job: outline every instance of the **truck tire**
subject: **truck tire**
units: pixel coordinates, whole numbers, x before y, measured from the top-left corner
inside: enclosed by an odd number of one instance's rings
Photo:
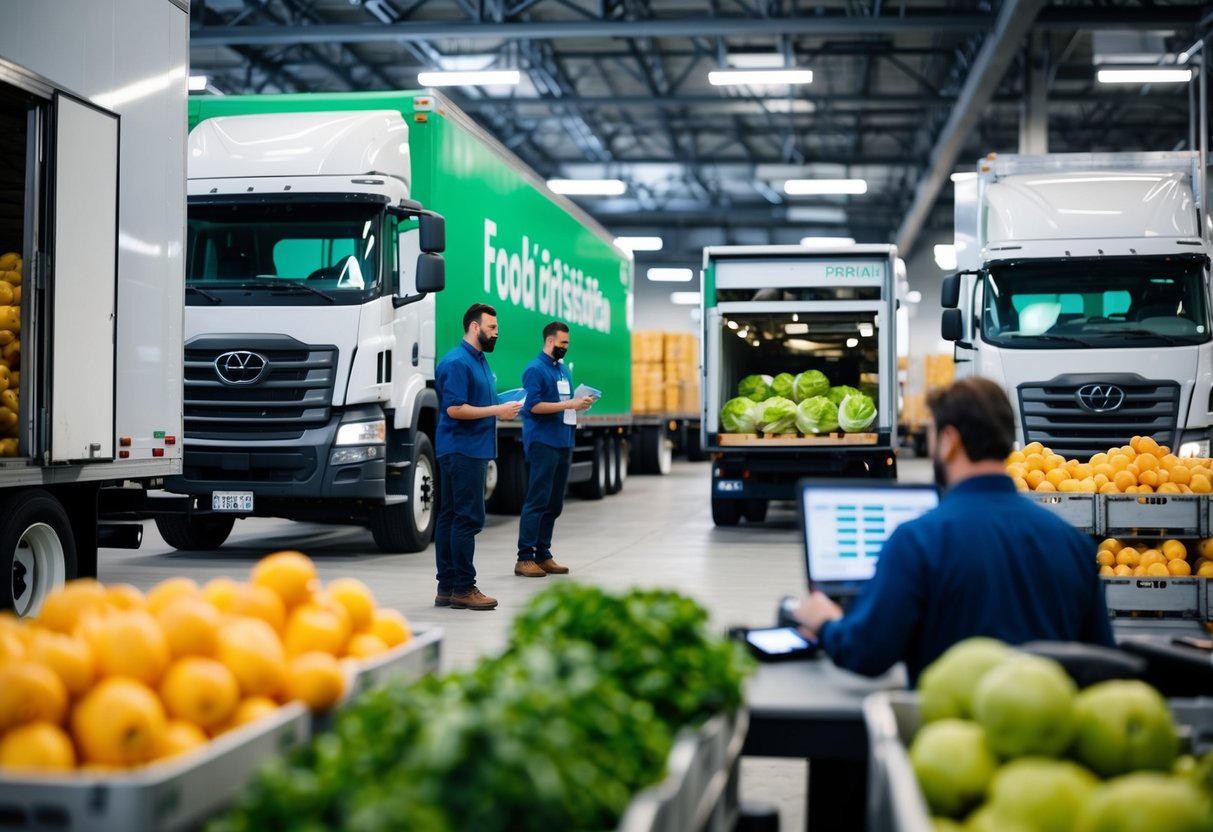
[[[713,497],[711,501],[712,516],[715,525],[719,527],[734,527],[738,525],[742,515],[743,503],[739,500],[730,500]]]
[[[687,461],[696,462],[701,462],[706,460],[707,456],[703,449],[701,436],[699,426],[688,422],[686,430],[686,438],[685,453]]]
[[[665,475],[670,472],[672,465],[672,451],[671,442],[667,437],[664,425],[642,427],[637,438],[636,459],[638,473]]]
[[[752,499],[744,502],[742,512],[747,522],[754,523],[760,523],[765,521],[768,510],[769,501],[764,499]]]
[[[46,597],[56,588],[77,576],[76,546],[67,512],[56,498],[42,489],[19,492],[0,506],[0,575],[5,576],[4,589],[0,594],[0,609],[12,609],[20,616],[36,616]]]
[[[623,438],[615,433],[606,438],[606,452],[609,463],[608,472],[607,494],[612,495],[621,492],[627,476],[628,458]]]
[[[499,453],[496,463],[496,483],[491,496],[486,502],[486,510],[492,513],[515,516],[520,514],[525,501],[527,482],[527,473],[523,451],[518,442],[511,440],[500,440],[499,445]]]
[[[166,543],[177,550],[196,551],[211,551],[221,547],[233,529],[236,518],[230,515],[166,515],[156,517],[155,521],[158,531]]]
[[[607,447],[603,437],[595,436],[592,448],[592,472],[590,478],[573,486],[574,493],[581,498],[589,500],[600,500],[607,494],[608,472]]]
[[[432,444],[426,434],[418,433],[413,448],[409,469],[408,501],[378,507],[371,511],[368,524],[377,547],[385,553],[410,553],[424,551],[432,539],[436,517],[436,503],[437,467]]]

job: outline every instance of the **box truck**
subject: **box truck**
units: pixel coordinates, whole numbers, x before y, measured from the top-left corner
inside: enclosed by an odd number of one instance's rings
[[[956,242],[960,271],[944,280],[942,335],[955,343],[956,374],[986,376],[1003,387],[1015,408],[1017,439],[1023,444],[1038,441],[1064,456],[1082,458],[1127,442],[1133,435],[1147,435],[1187,456],[1208,456],[1213,408],[1213,348],[1208,285],[1210,252],[1199,200],[1199,155],[1187,152],[990,156],[979,163],[976,178],[956,184]]]
[[[715,525],[734,526],[743,518],[755,523],[764,520],[769,501],[792,499],[796,480],[808,476],[894,478],[898,394],[896,344],[896,247],[888,245],[862,245],[829,249],[782,246],[709,247],[704,250],[702,297],[703,445],[711,460],[711,506]],[[837,405],[833,414],[841,418],[847,395],[868,398],[876,413],[864,426],[833,423],[794,420],[802,400],[822,396]],[[784,418],[738,424],[730,412],[750,398],[757,407],[777,395],[782,409],[795,404]]]
[[[186,0],[57,0],[53,2],[0,4],[0,339],[0,605],[23,615],[35,614],[49,591],[69,578],[96,574],[98,546],[138,546],[143,526],[110,522],[131,508],[147,509],[146,490],[181,467],[183,249],[185,222],[185,133],[189,20]]]
[[[239,517],[264,516],[367,525],[383,551],[420,551],[432,537],[437,470],[433,444],[438,404],[433,382],[435,363],[463,337],[462,314],[474,302],[495,306],[502,334],[490,361],[501,394],[521,386],[523,369],[542,349],[542,327],[557,318],[570,326],[572,376],[604,393],[592,410],[579,415],[572,487],[597,498],[622,486],[630,407],[629,344],[632,260],[590,216],[549,190],[541,179],[450,103],[428,92],[400,92],[196,97],[190,101],[185,328],[184,470],[167,487],[192,499],[189,512],[156,521],[167,543],[179,549],[209,549],[221,546]],[[498,458],[485,483],[491,509],[518,512],[526,489],[519,422],[499,426]],[[431,263],[445,225],[445,289],[416,263]]]

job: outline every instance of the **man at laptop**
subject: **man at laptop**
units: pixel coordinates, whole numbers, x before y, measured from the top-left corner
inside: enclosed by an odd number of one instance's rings
[[[798,605],[795,616],[807,634],[818,639],[837,665],[865,675],[879,675],[899,661],[905,661],[913,684],[921,671],[951,645],[971,636],[989,636],[1014,644],[1037,640],[1079,641],[1114,647],[1092,541],[1052,514],[1020,496],[1004,470],[1004,460],[1013,448],[1014,420],[1009,400],[997,385],[983,378],[967,378],[931,395],[927,403],[934,421],[929,436],[936,481],[947,493],[938,507],[898,527],[884,544],[873,578],[862,589],[846,613],[821,591],[811,591]]]

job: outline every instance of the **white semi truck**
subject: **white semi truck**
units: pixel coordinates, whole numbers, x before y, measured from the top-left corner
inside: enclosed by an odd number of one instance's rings
[[[147,489],[180,470],[182,457],[182,328],[188,20],[188,0],[141,0],[0,2],[0,299],[0,607],[35,614],[47,593],[68,578],[96,574],[98,545],[135,547],[141,539],[141,524],[108,522],[148,508]]]
[[[1012,400],[1020,443],[1037,441],[1068,457],[1086,457],[1127,441],[1134,435],[1149,435],[1187,456],[1208,456],[1213,408],[1213,348],[1209,290],[1210,247],[1201,223],[1208,209],[1199,202],[1199,155],[1186,152],[990,156],[978,163],[977,177],[956,184],[956,243],[961,271],[944,279],[942,337],[955,343],[956,375],[981,375],[996,381]]]

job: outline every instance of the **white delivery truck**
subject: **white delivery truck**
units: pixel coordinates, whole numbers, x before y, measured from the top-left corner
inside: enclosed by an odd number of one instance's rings
[[[803,477],[894,478],[898,395],[896,344],[897,248],[889,245],[860,245],[830,249],[807,249],[802,246],[738,246],[705,248],[702,282],[702,443],[712,462],[711,503],[714,522],[721,527],[764,520],[770,500],[792,500],[796,482]],[[853,409],[859,421],[846,418]]]
[[[1133,435],[1148,435],[1188,456],[1208,456],[1213,408],[1213,349],[1209,291],[1210,248],[1201,224],[1199,155],[1187,152],[990,156],[978,163],[977,178],[956,184],[956,244],[961,271],[944,279],[942,337],[955,343],[956,376],[982,375],[1003,387],[1015,409],[1019,442],[1039,441],[1064,456],[1082,458],[1127,442]]]
[[[103,518],[146,509],[146,489],[181,468],[182,455],[182,330],[188,11],[186,0],[141,0],[25,2],[0,2],[0,341],[0,605],[26,615],[36,612],[49,590],[69,578],[96,574],[98,545],[135,547],[141,538],[142,525],[101,522]]]

